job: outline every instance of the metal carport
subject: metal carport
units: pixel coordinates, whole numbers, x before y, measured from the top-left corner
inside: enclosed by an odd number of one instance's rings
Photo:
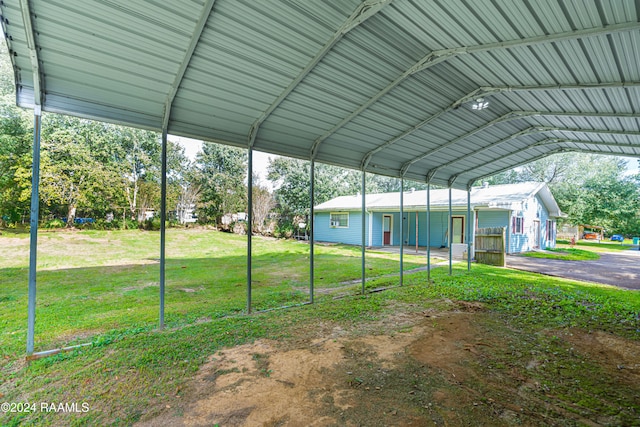
[[[253,149],[449,187],[468,189],[478,179],[554,153],[573,151],[640,157],[640,4],[634,0],[381,0],[300,1],[194,0],[175,2],[108,0],[79,1],[43,0],[5,0],[0,3],[2,23],[14,66],[18,105],[35,109],[37,139],[40,111],[50,111],[155,130],[166,133],[220,142],[249,149],[250,166]],[[37,230],[37,192],[33,202],[32,230]],[[35,302],[35,249],[30,284]],[[40,152],[34,143],[34,166]],[[33,352],[32,333],[27,352]]]

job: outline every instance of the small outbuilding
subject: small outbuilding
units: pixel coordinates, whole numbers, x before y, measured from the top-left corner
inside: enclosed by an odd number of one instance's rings
[[[556,243],[556,219],[562,216],[558,206],[546,183],[528,182],[515,184],[473,187],[470,196],[471,217],[467,218],[468,195],[466,191],[451,189],[451,232],[449,232],[449,189],[430,190],[430,237],[427,243],[427,191],[408,190],[404,194],[404,227],[400,230],[400,193],[367,194],[365,198],[365,215],[366,245],[372,247],[408,245],[416,246],[448,247],[452,244],[466,244],[467,221],[472,221],[474,231],[479,228],[504,227],[507,253],[517,253],[540,248],[554,248]],[[362,245],[362,195],[338,197],[316,206],[315,211],[314,233],[316,241],[333,242]],[[472,235],[471,243],[476,236]]]

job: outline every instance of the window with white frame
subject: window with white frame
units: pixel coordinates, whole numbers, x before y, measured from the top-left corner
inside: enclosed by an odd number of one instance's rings
[[[552,220],[547,220],[546,223],[546,238],[547,242],[551,242],[555,240],[555,222]]]
[[[349,212],[331,212],[330,215],[330,228],[348,228],[349,224]]]
[[[515,234],[524,234],[524,218],[520,215],[512,217],[512,233]]]

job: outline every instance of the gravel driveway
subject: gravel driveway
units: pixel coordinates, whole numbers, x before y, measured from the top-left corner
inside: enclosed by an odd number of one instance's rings
[[[507,267],[515,269],[529,271],[554,276],[589,282],[608,284],[628,289],[640,290],[640,251],[636,250],[600,253],[600,259],[588,261],[568,261],[536,258],[514,255],[508,255],[506,261]]]

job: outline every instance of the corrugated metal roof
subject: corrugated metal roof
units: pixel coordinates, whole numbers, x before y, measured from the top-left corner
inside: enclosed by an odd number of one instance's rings
[[[520,205],[538,194],[551,216],[558,217],[562,215],[559,208],[546,183],[530,182],[514,184],[475,187],[471,188],[471,208],[476,209],[521,209]],[[375,211],[398,211],[400,204],[400,192],[367,194],[365,198],[365,203],[368,210]],[[314,207],[316,212],[337,211],[360,211],[362,207],[362,197],[358,195],[337,197]],[[403,198],[404,209],[424,211],[426,208],[427,190],[419,191],[405,191]],[[448,209],[449,199],[449,189],[432,189],[430,193],[430,208],[436,210]],[[453,189],[451,193],[451,205],[457,209],[467,209],[467,192],[459,189]]]
[[[480,178],[551,153],[577,151],[640,157],[640,9],[636,0],[473,0],[429,0],[303,1],[194,0],[176,3],[93,0],[80,3],[57,0],[6,0],[0,3],[3,26],[15,69],[18,105],[29,107],[39,103],[46,110],[157,130],[167,124],[168,133],[208,140],[405,178],[465,189]],[[471,106],[479,97],[490,103],[486,110],[473,110]]]

